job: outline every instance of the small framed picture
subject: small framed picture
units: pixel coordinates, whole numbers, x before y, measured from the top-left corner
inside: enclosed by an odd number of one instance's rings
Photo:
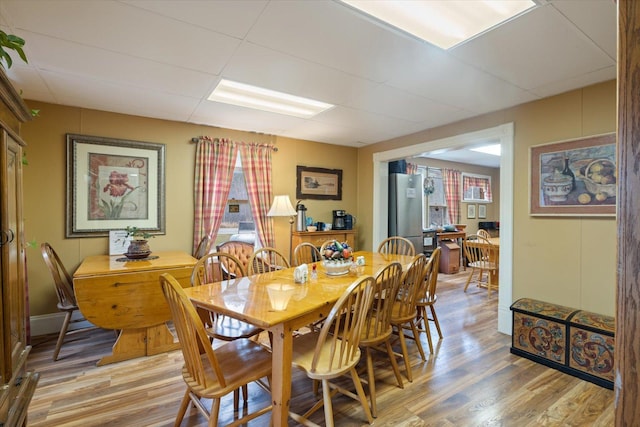
[[[486,217],[486,205],[482,204],[479,204],[478,207],[478,212],[477,210],[478,218],[481,219],[485,219]]]
[[[475,219],[476,217],[476,205],[474,204],[468,204],[467,207],[467,218],[470,219]]]

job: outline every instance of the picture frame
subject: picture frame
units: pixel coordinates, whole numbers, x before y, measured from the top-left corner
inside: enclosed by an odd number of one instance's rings
[[[342,200],[342,169],[328,169],[313,167],[302,166],[298,165],[296,173],[296,199],[303,199],[332,200]]]
[[[481,219],[486,219],[486,205],[482,204],[479,204],[477,210],[478,218]]]
[[[66,134],[67,162],[66,221],[66,238],[108,236],[111,230],[122,230],[128,226],[135,227],[153,234],[165,234],[165,144],[73,134]]]
[[[470,219],[475,219],[476,217],[476,205],[474,204],[468,204],[467,207],[467,218]]]
[[[616,150],[615,133],[610,133],[538,145],[530,148],[530,216],[615,216],[617,199]]]

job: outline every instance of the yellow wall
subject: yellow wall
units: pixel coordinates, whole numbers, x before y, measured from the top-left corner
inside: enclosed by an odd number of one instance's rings
[[[356,213],[357,149],[280,137],[112,113],[27,101],[28,107],[42,110],[39,117],[23,126],[22,135],[27,144],[26,152],[29,165],[24,168],[25,238],[37,245],[27,249],[31,316],[57,312],[54,286],[40,254],[39,244],[46,241],[52,245],[69,271],[73,272],[85,256],[108,253],[108,237],[65,239],[66,173],[66,134],[71,133],[161,143],[166,144],[166,235],[154,237],[150,242],[151,250],[183,250],[190,253],[193,233],[193,188],[195,144],[189,142],[193,136],[205,135],[238,141],[272,143],[280,150],[273,154],[273,194],[287,194],[295,206],[296,182],[296,165],[343,169],[343,196],[341,201],[304,200],[308,215],[318,220],[330,223],[333,209],[344,209],[351,213]],[[277,248],[287,254],[289,250],[289,224],[287,218],[274,218]]]
[[[372,245],[372,228],[373,218],[372,205],[373,154],[493,127],[510,122],[514,122],[514,229],[513,298],[530,297],[605,314],[613,315],[615,310],[616,226],[615,218],[563,217],[529,217],[529,150],[531,146],[592,135],[616,132],[616,81],[610,81],[534,102],[361,148],[358,153],[358,214],[361,247],[370,249]]]

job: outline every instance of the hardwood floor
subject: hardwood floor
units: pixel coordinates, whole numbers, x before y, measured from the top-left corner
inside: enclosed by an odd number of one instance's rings
[[[410,343],[414,381],[399,389],[385,358],[380,356],[377,365],[378,416],[373,424],[379,426],[519,426],[610,426],[614,424],[614,392],[509,353],[510,337],[497,332],[497,292],[488,299],[486,290],[470,286],[466,294],[462,291],[467,272],[456,275],[440,275],[436,308],[445,337],[439,341],[433,326],[435,353],[422,362],[414,344]],[[179,351],[98,367],[94,364],[110,350],[115,338],[112,331],[95,330],[71,336],[61,349],[59,362],[51,362],[56,336],[34,337],[28,367],[39,372],[41,377],[29,409],[28,425],[32,427],[59,426],[172,426],[185,388],[181,375],[182,355]],[[361,407],[354,400],[336,396],[333,406],[336,426],[367,426]],[[308,379],[294,369],[292,411],[302,412],[312,404],[312,387]],[[194,409],[189,409],[181,426],[207,426],[206,420]],[[269,396],[256,386],[250,386],[250,406],[267,404]],[[220,424],[234,420],[230,395],[222,404]],[[269,416],[263,416],[251,422],[248,426],[269,426]],[[320,410],[312,418],[316,423],[325,424]],[[423,336],[423,347],[429,352]]]

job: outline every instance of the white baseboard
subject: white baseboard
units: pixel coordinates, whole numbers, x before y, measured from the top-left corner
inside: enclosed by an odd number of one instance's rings
[[[33,316],[30,317],[31,336],[47,335],[48,334],[59,333],[63,323],[65,315],[66,314],[61,312],[59,313],[55,313],[43,315]],[[85,320],[80,322],[70,323],[69,330],[72,330],[84,328],[92,326],[91,322]],[[80,312],[76,311],[72,317],[72,321],[83,317]]]

